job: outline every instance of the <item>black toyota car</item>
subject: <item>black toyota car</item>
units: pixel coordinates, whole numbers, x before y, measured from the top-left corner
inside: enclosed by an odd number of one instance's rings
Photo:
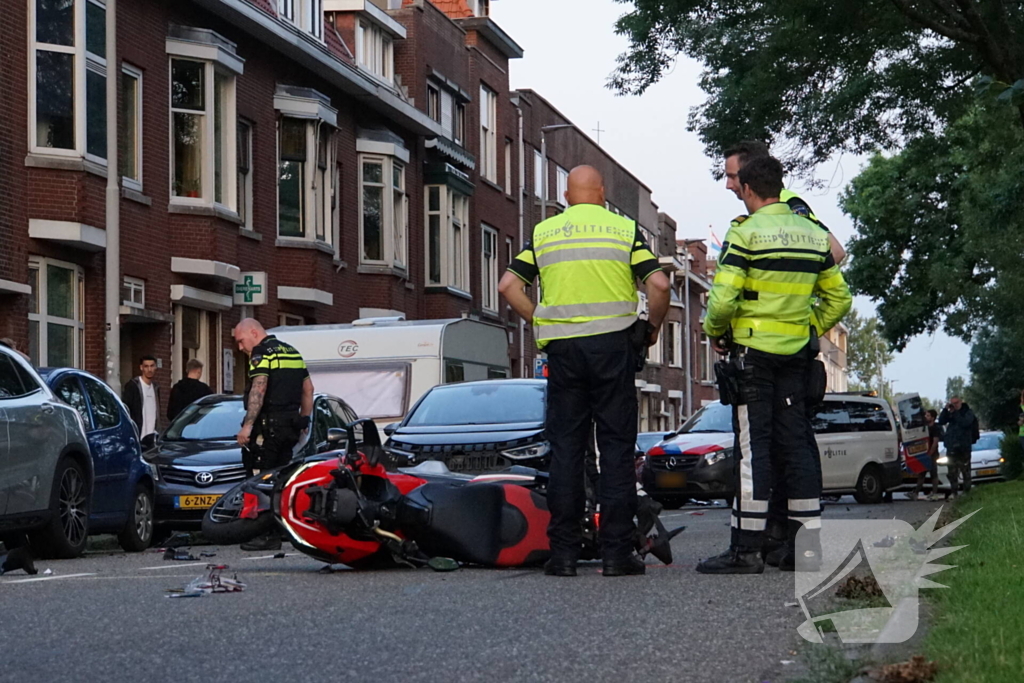
[[[156,485],[155,521],[161,531],[198,528],[206,511],[220,496],[246,477],[240,447],[235,440],[245,412],[241,396],[213,395],[198,400],[187,407],[155,441],[148,436],[150,449],[143,456],[157,467],[159,479]],[[314,403],[312,427],[295,447],[294,457],[303,457],[334,449],[327,443],[327,429],[340,428],[358,419],[355,413],[341,398],[317,393]]]
[[[418,401],[403,421],[384,427],[388,437],[385,448],[395,455],[417,462],[436,460],[444,462],[451,471],[474,474],[498,471],[517,464],[546,470],[549,462],[549,445],[544,436],[546,381],[525,379],[496,379],[435,386]]]

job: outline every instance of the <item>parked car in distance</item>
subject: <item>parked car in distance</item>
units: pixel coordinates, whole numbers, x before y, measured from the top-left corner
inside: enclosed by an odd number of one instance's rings
[[[881,503],[885,492],[899,487],[902,480],[899,431],[893,411],[885,400],[867,395],[847,393],[843,394],[826,394],[823,404],[812,419],[822,466],[823,491],[831,493],[852,493],[860,503]],[[640,478],[648,493],[668,507],[678,506],[690,498],[700,500],[723,499],[730,503],[735,494],[733,478],[734,457],[734,438],[731,408],[716,401],[701,408],[670,438],[648,450]],[[917,394],[899,397],[902,412],[915,415],[921,408]],[[918,428],[904,429],[905,436],[911,436]]]
[[[198,529],[206,511],[220,496],[246,477],[241,450],[235,439],[246,411],[240,395],[211,395],[193,402],[159,435],[145,439],[149,447],[144,457],[157,467],[159,474],[156,502],[156,521],[161,535],[173,529]],[[343,399],[325,394],[315,394],[311,426],[293,450],[293,458],[299,458],[334,449],[327,441],[328,428],[341,428],[359,418]]]
[[[83,421],[93,464],[94,482],[89,515],[89,534],[116,533],[120,545],[126,551],[137,552],[148,548],[153,538],[156,468],[144,460],[137,430],[120,398],[102,381],[88,372],[72,368],[43,368],[38,371],[47,384],[60,399],[77,410]]]
[[[544,435],[546,397],[546,380],[522,379],[496,379],[435,386],[424,395],[400,423],[389,424],[384,430],[388,437],[384,447],[395,456],[414,462],[441,460],[452,472],[479,473],[499,471],[514,465],[521,465],[547,470],[550,447]]]
[[[637,434],[636,447],[638,456],[644,455],[648,450],[667,438],[673,436],[675,432],[641,432]]]
[[[77,556],[84,550],[89,532],[89,519],[93,490],[93,464],[82,416],[73,408],[63,403],[28,362],[8,346],[0,343],[0,539],[9,547],[22,543],[26,533],[35,551],[46,557],[69,558]]]

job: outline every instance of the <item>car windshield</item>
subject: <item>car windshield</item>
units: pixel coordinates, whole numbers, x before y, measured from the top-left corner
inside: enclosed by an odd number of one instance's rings
[[[1000,446],[1001,434],[982,434],[980,438],[972,447],[972,451],[998,450]]]
[[[232,400],[213,403],[200,403],[190,405],[179,415],[165,432],[163,439],[169,441],[222,440],[233,440],[240,428],[245,413],[242,400]]]
[[[407,420],[406,426],[449,426],[543,422],[545,413],[545,390],[544,385],[494,382],[478,384],[472,383],[436,387],[428,393]]]
[[[645,453],[651,448],[664,439],[665,434],[661,432],[657,432],[655,433],[644,433],[638,434],[636,442],[639,450]]]
[[[722,432],[728,433],[733,431],[731,408],[720,403],[712,403],[702,408],[696,413],[679,429],[679,433]]]

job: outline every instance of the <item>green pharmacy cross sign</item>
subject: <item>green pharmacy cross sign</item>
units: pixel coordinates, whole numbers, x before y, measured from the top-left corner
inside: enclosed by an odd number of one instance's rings
[[[253,272],[249,273],[242,273],[241,282],[234,284],[234,303],[237,305],[262,305],[266,303],[266,273],[262,272]]]

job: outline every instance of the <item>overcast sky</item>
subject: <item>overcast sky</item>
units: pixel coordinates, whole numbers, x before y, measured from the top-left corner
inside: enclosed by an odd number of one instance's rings
[[[741,203],[711,176],[712,160],[704,156],[702,144],[696,135],[685,130],[689,109],[706,99],[698,84],[699,64],[683,58],[671,74],[639,97],[619,97],[604,85],[627,41],[613,33],[613,22],[630,7],[607,0],[492,0],[491,16],[525,51],[525,58],[512,62],[511,87],[536,89],[593,138],[600,122],[600,144],[652,189],[655,203],[679,222],[678,237],[708,238],[711,227],[722,240],[730,219],[745,211]],[[942,334],[914,339],[886,370],[886,377],[896,380],[896,392],[916,392],[938,400],[944,396],[947,376],[968,375],[969,349],[964,343]],[[846,183],[857,174],[863,160],[847,157],[818,170],[818,176],[831,180],[832,189],[803,194],[818,215],[844,243],[854,234],[851,222],[838,207],[838,197]],[[874,315],[874,304],[861,296],[854,303],[860,314]]]

